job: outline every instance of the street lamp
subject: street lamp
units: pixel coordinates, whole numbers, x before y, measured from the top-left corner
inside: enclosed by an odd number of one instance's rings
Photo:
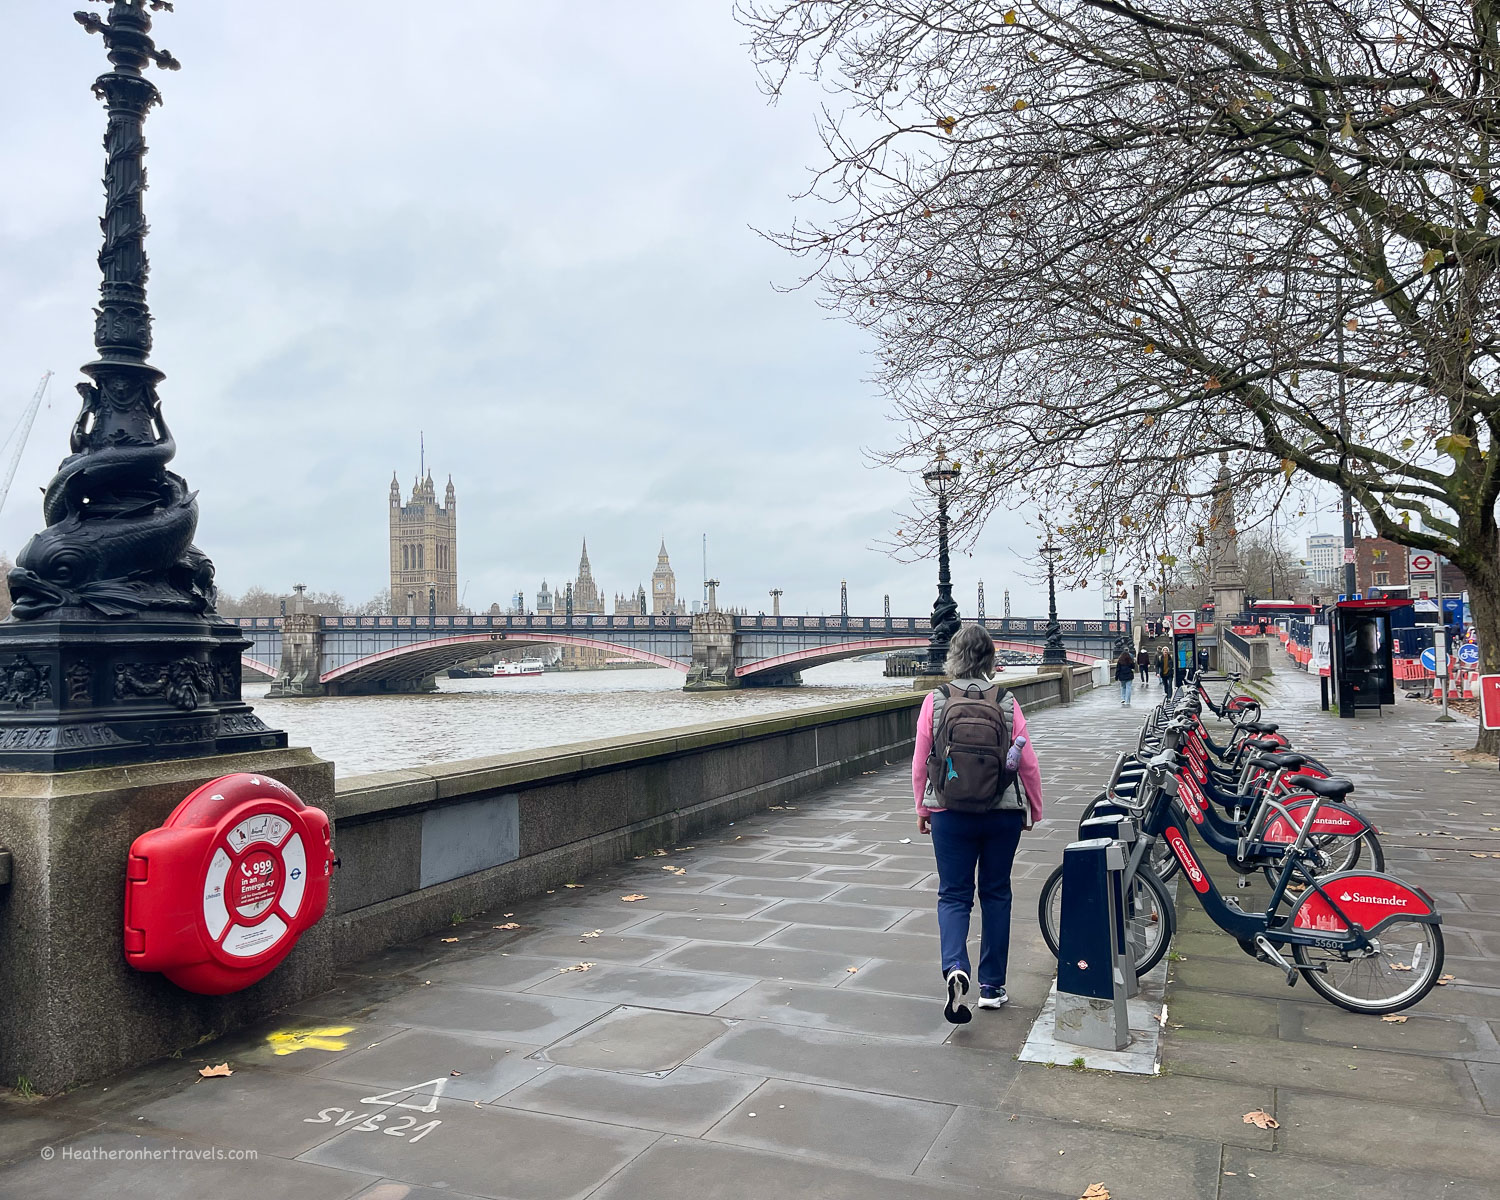
[[[113,0],[106,15],[80,11],[73,16],[90,33],[102,36],[110,66],[94,83],[94,94],[106,104],[103,240],[97,261],[102,275],[94,325],[95,359],[82,367],[90,382],[78,384],[83,406],[71,429],[70,450],[43,496],[45,527],[24,546],[8,579],[13,606],[0,638],[0,770],[47,771],[285,747],[286,734],[268,729],[241,699],[241,654],[247,643],[238,627],[217,616],[213,563],[192,543],[198,520],[197,492],[168,467],[178,448],[165,420],[157,388],[166,375],[149,362],[152,320],[147,303],[144,122],[161,94],[145,73],[150,66],[173,71],[181,64],[151,40],[152,12],[171,7],[156,0]]]
[[[1043,665],[1061,665],[1067,662],[1063,641],[1057,616],[1055,592],[1055,558],[1058,549],[1050,540],[1039,549],[1046,558],[1048,571],[1049,605],[1048,619],[1042,661]]]
[[[932,630],[924,674],[943,675],[949,642],[960,627],[957,604],[953,601],[948,549],[948,496],[960,473],[958,464],[947,459],[943,444],[937,445],[934,467],[923,472],[923,480],[929,492],[938,500],[939,565],[937,596],[933,606],[931,621]]]

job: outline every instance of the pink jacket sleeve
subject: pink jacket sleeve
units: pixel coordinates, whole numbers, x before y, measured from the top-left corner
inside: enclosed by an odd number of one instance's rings
[[[932,726],[933,694],[929,691],[918,714],[912,770],[912,778],[916,811],[920,814],[926,814],[930,811],[923,804],[927,771],[927,763],[932,747]]]
[[[1033,745],[1027,732],[1026,721],[1020,705],[1013,697],[1013,713],[1014,717],[1013,738],[1027,735],[1027,742],[1022,749],[1018,772],[1019,778],[1028,799],[1030,810],[1030,823],[1035,824],[1042,820],[1043,802],[1040,769]]]

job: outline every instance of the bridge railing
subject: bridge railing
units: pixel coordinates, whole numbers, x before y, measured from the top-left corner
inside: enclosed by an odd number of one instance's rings
[[[693,617],[689,615],[576,614],[470,614],[427,616],[361,616],[325,615],[318,617],[322,629],[419,629],[439,631],[568,629],[573,630],[690,630]],[[903,636],[925,636],[931,629],[929,617],[766,616],[762,615],[734,617],[737,631],[800,630]],[[1039,618],[985,618],[982,625],[994,635],[1036,637],[1046,634],[1047,621]],[[1110,620],[1067,620],[1058,622],[1063,635],[1078,636],[1120,633],[1121,623]],[[228,619],[244,629],[278,629],[284,624],[281,617],[239,617]]]

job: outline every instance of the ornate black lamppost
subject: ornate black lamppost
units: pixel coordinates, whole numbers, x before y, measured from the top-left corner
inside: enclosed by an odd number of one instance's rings
[[[1055,592],[1055,557],[1058,549],[1050,540],[1039,549],[1046,556],[1048,572],[1049,602],[1048,619],[1042,661],[1043,665],[1059,665],[1066,664],[1067,660],[1057,615]]]
[[[81,369],[92,381],[77,385],[84,403],[71,431],[70,451],[43,496],[46,528],[28,541],[8,579],[13,601],[12,617],[0,628],[0,769],[39,771],[284,747],[286,735],[269,730],[240,699],[242,635],[216,616],[213,563],[192,544],[197,522],[197,493],[168,468],[176,449],[155,390],[165,375],[149,363],[151,319],[146,300],[144,120],[161,95],[143,73],[150,64],[175,71],[180,64],[151,41],[151,12],[172,6],[159,0],[112,0],[106,20],[91,11],[74,14],[88,32],[102,34],[111,66],[92,87],[108,108],[100,298],[93,335],[98,357]]]
[[[960,472],[957,464],[947,460],[943,445],[938,444],[934,467],[923,473],[924,482],[938,502],[939,567],[937,597],[933,606],[931,621],[932,632],[929,642],[928,655],[923,674],[943,675],[949,642],[961,627],[957,606],[953,599],[948,550],[947,515],[948,495]]]

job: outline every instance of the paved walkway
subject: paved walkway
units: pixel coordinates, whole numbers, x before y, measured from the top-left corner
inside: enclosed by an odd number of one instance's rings
[[[1346,1015],[1245,957],[1186,903],[1162,1077],[1140,1078],[1022,1065],[1013,1059],[1050,984],[1053,965],[1035,929],[1036,891],[1156,689],[1122,710],[1110,689],[1031,718],[1048,788],[1049,819],[1025,840],[1018,860],[1010,1006],[955,1030],[939,1012],[931,846],[915,832],[905,763],[594,878],[378,956],[275,1022],[55,1100],[5,1103],[0,1117],[0,1196],[415,1200],[469,1196],[527,1200],[1034,1199],[1073,1200],[1101,1181],[1115,1200],[1495,1195],[1500,1163],[1500,1104],[1500,860],[1468,856],[1500,849],[1500,793],[1493,770],[1455,762],[1444,747],[1472,744],[1472,729],[1431,726],[1429,710],[1412,704],[1379,721],[1339,722],[1316,713],[1307,679],[1277,677],[1267,710],[1356,776],[1398,869],[1432,888],[1444,906],[1453,985],[1435,992],[1404,1025]],[[1241,1119],[1257,1107],[1276,1114],[1282,1128],[1263,1132]],[[199,1067],[225,1061],[232,1077],[199,1079]],[[1418,836],[1433,825],[1471,840]]]

